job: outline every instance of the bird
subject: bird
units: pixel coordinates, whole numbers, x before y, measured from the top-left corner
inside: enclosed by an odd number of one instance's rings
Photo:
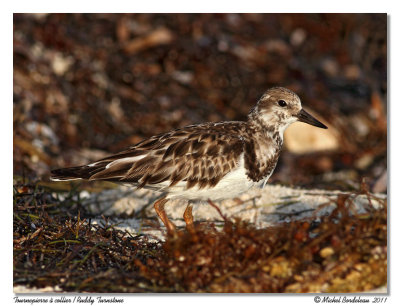
[[[193,231],[192,203],[206,201],[217,201],[235,197],[255,186],[264,187],[276,167],[282,149],[284,132],[288,126],[297,121],[306,123],[319,128],[327,129],[327,127],[303,109],[299,96],[289,89],[282,87],[272,87],[265,92],[248,114],[246,121],[233,121],[211,122],[191,125],[150,137],[130,147],[123,151],[88,164],[79,166],[51,170],[51,179],[57,181],[84,180],[95,181],[108,181],[125,184],[138,188],[143,188],[158,191],[161,195],[154,203],[154,209],[169,233],[175,233],[176,227],[166,214],[164,207],[170,199],[184,199],[188,201],[183,217],[186,224],[186,228]]]

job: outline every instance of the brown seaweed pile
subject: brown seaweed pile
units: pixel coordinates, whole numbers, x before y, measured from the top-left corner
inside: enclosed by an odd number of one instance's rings
[[[20,284],[31,287],[59,286],[63,291],[78,292],[359,292],[383,286],[387,281],[387,218],[386,201],[381,200],[382,208],[376,210],[372,208],[367,213],[359,214],[352,213],[352,201],[348,193],[338,197],[335,208],[332,213],[319,219],[296,221],[268,228],[257,229],[252,225],[239,220],[231,221],[225,218],[224,227],[220,231],[211,223],[196,224],[194,234],[182,229],[173,236],[166,236],[164,241],[152,242],[142,235],[135,236],[117,229],[104,218],[104,225],[92,224],[90,217],[83,218],[85,211],[72,192],[62,201],[58,199],[57,193],[32,185],[19,185],[14,190],[14,285]],[[374,196],[363,191],[369,198]]]

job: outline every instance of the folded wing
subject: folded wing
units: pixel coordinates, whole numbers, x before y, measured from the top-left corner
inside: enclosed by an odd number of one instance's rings
[[[54,180],[65,180],[78,179],[101,180],[130,183],[138,187],[164,186],[168,187],[184,182],[187,189],[196,186],[200,188],[215,186],[228,172],[236,167],[240,156],[243,152],[244,144],[241,138],[232,133],[219,129],[213,129],[215,124],[191,126],[164,134],[152,137],[134,146],[127,150],[85,166],[60,169],[52,171]]]

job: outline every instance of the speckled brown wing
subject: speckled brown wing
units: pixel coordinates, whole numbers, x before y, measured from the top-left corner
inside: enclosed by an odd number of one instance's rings
[[[221,125],[213,123],[191,126],[160,135],[152,137],[122,152],[103,159],[86,166],[70,168],[52,171],[56,179],[65,179],[69,176],[78,177],[93,180],[104,180],[131,183],[139,187],[152,186],[172,186],[185,181],[187,189],[196,186],[200,188],[215,186],[229,171],[235,168],[244,148],[244,143],[237,132],[241,127],[241,122],[226,122]]]

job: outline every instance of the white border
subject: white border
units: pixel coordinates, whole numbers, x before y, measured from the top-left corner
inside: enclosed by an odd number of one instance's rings
[[[396,73],[399,69],[399,58],[400,54],[399,41],[399,12],[396,1],[350,1],[346,0],[326,1],[264,1],[256,0],[228,1],[205,0],[197,1],[179,1],[175,0],[157,1],[84,1],[80,0],[52,1],[3,1],[0,12],[1,16],[1,36],[2,44],[0,57],[1,63],[1,104],[2,108],[0,121],[2,125],[2,182],[1,186],[3,198],[2,204],[5,217],[2,223],[2,243],[1,262],[3,266],[1,281],[2,305],[14,304],[12,289],[12,198],[11,193],[12,171],[12,91],[12,12],[19,12],[172,12],[266,12],[270,13],[279,12],[297,13],[306,12],[355,12],[386,13],[390,14],[389,23],[389,44],[388,61],[390,65],[388,79],[390,106],[389,120],[390,138],[390,213],[391,237],[396,237],[400,229],[397,220],[400,203],[398,194],[399,170],[400,158],[398,132],[400,127],[399,112],[400,97],[398,90],[392,91],[392,85],[397,88],[399,81]],[[304,305],[314,304],[312,295],[281,296],[277,295],[249,295],[214,295],[210,296],[194,295],[171,296],[161,295],[144,295],[124,296],[126,303],[134,303],[140,305],[159,304],[190,305],[194,304],[201,305],[205,303],[246,303],[249,298],[253,302],[257,301],[262,305],[273,305],[285,303]],[[399,254],[397,238],[390,240],[390,294],[386,305],[400,305],[400,295],[397,289],[399,265],[397,259]]]

